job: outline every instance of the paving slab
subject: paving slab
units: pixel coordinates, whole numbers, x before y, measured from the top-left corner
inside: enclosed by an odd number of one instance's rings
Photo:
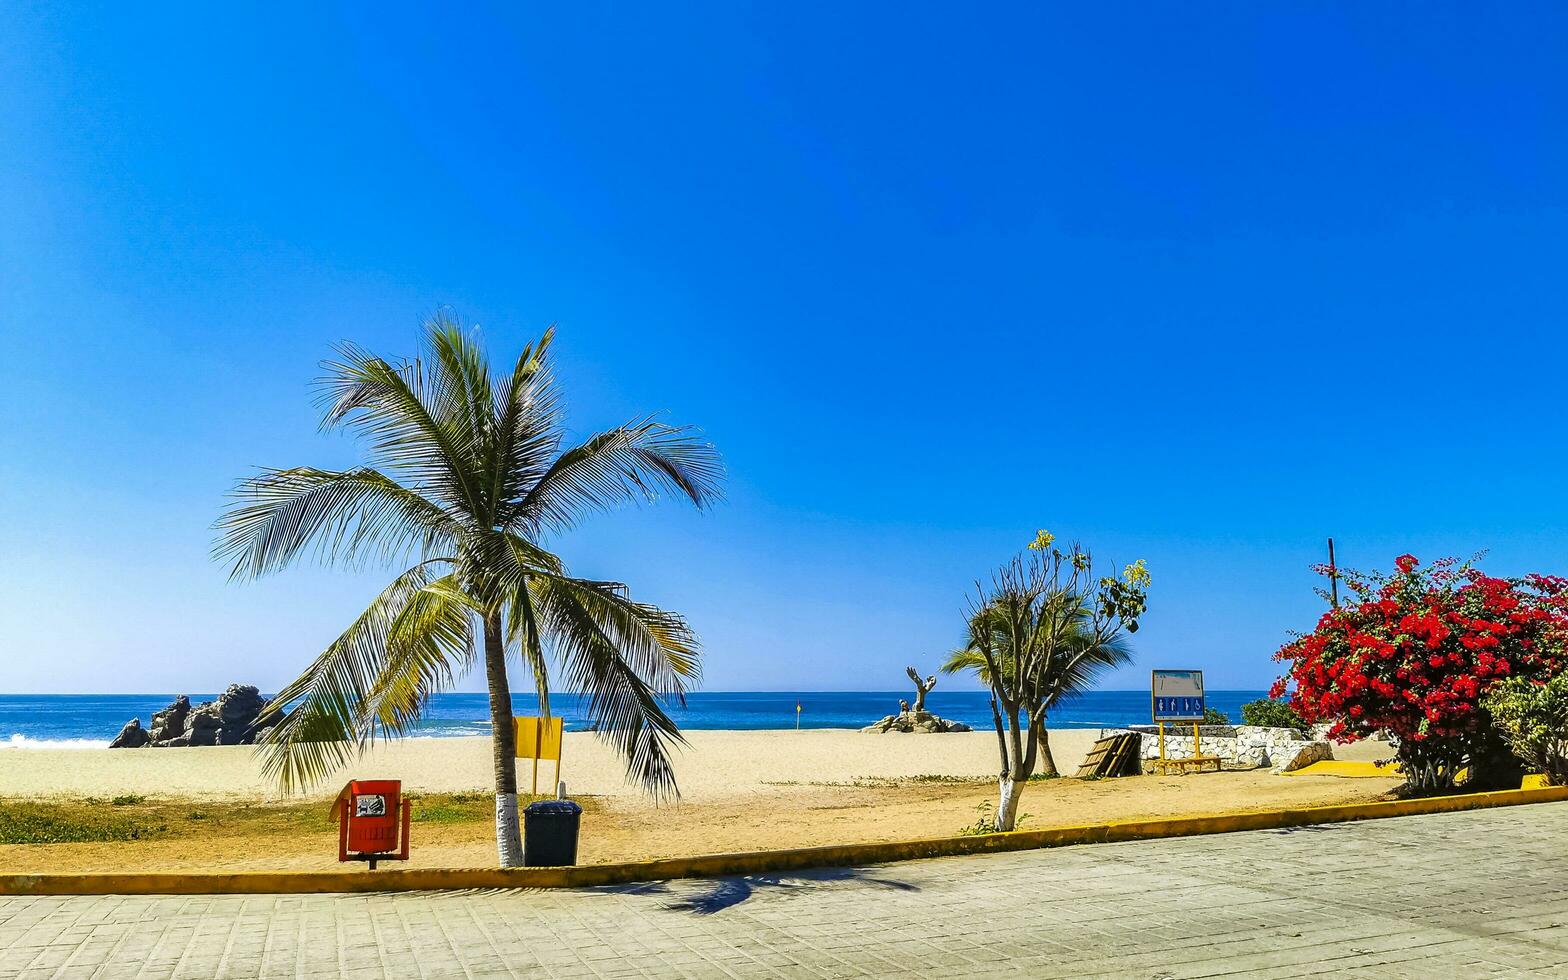
[[[1105,977],[1180,980],[1217,977],[1564,977],[1568,968],[1568,802],[1315,827],[942,859],[872,867],[557,891],[483,891],[370,895],[0,897],[0,980],[11,978],[405,978],[574,978]]]

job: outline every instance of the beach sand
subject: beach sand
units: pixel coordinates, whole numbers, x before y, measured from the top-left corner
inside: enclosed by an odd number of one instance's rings
[[[987,777],[998,768],[995,733],[870,735],[848,730],[694,731],[684,733],[688,744],[677,752],[676,771],[683,803],[766,793],[779,783],[819,782],[844,783],[867,778],[906,778],[916,776]],[[283,794],[263,779],[251,747],[221,747],[117,750],[47,749],[0,751],[0,797],[66,795],[108,797],[121,794],[169,795],[193,798],[279,799]],[[491,743],[486,737],[412,739],[375,745],[366,755],[314,788],[314,795],[334,796],[347,778],[397,778],[411,792],[455,792],[493,789]],[[625,779],[625,766],[610,745],[591,733],[566,733],[561,771],[571,793],[640,801],[645,794]],[[1098,732],[1092,730],[1065,730],[1051,735],[1058,765],[1070,774],[1082,760]],[[554,763],[540,763],[541,792],[553,791]],[[532,761],[519,760],[519,778],[526,793],[531,780]]]
[[[611,748],[586,732],[566,735],[563,772],[570,794],[586,805],[580,860],[586,863],[719,852],[950,835],[975,822],[979,806],[995,798],[995,734],[873,735],[841,730],[801,731],[692,731],[677,763],[681,802],[658,805],[624,778],[624,767]],[[176,822],[172,835],[127,843],[0,845],[0,871],[247,869],[337,868],[335,830],[326,817],[326,802],[348,777],[399,778],[409,793],[487,793],[491,788],[490,745],[484,738],[410,740],[381,746],[306,797],[309,808],[321,807],[323,820],[274,826],[253,816],[288,802],[262,779],[250,748],[103,750],[29,750],[0,752],[0,797],[105,801],[128,794],[181,802],[155,819]],[[1286,806],[1309,806],[1380,798],[1397,784],[1391,779],[1282,778],[1265,770],[1180,776],[1031,782],[1024,794],[1025,828]],[[485,818],[414,825],[414,866],[485,866],[494,862],[493,830]],[[1092,730],[1064,730],[1051,734],[1056,760],[1064,773],[1074,772],[1098,733]],[[1380,758],[1388,746],[1361,745],[1338,756]],[[532,763],[519,760],[521,787],[527,793]],[[554,764],[541,764],[541,793],[547,793]],[[185,813],[202,812],[201,823],[185,824]],[[133,817],[135,805],[116,812]]]

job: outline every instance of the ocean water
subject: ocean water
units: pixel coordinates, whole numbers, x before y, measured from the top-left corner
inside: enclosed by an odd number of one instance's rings
[[[913,690],[882,692],[704,692],[688,695],[686,707],[670,706],[671,715],[683,729],[740,730],[794,728],[798,703],[801,728],[860,728],[897,711],[900,698],[912,700]],[[153,714],[175,698],[172,694],[141,695],[0,695],[0,749],[39,747],[104,748],[130,718],[139,717],[145,727]],[[1116,727],[1150,722],[1150,693],[1145,691],[1095,691],[1058,705],[1051,713],[1048,724],[1056,728]],[[482,694],[450,693],[434,696],[414,736],[445,737],[488,734],[488,697]],[[986,729],[992,724],[988,696],[982,691],[937,691],[928,695],[927,708],[940,716]],[[582,698],[560,693],[551,697],[552,713],[563,717],[569,731],[589,729]],[[1207,703],[1240,722],[1239,705],[1266,695],[1264,691],[1209,691]],[[516,714],[537,714],[537,697],[517,694],[513,699]],[[214,698],[213,694],[190,694],[193,704]]]

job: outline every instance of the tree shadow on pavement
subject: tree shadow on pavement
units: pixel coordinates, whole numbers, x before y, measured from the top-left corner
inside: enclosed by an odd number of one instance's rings
[[[676,888],[665,882],[654,882],[631,886],[613,886],[604,890],[625,894],[666,895],[675,899],[664,903],[663,909],[703,916],[716,914],[748,900],[760,890],[775,890],[782,895],[794,895],[847,884],[907,892],[919,891],[918,887],[904,881],[874,876],[861,868],[832,868],[791,873],[732,876],[705,881],[680,882]]]
[[[1270,829],[1264,832],[1278,835],[1332,832],[1343,825],[1305,825],[1301,826],[1282,827]]]

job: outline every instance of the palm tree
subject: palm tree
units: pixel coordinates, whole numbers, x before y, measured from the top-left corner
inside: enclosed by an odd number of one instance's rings
[[[294,707],[261,743],[263,769],[286,789],[317,782],[380,737],[399,737],[415,724],[431,696],[483,659],[492,725],[498,857],[503,867],[522,863],[508,656],[515,656],[528,670],[547,716],[552,657],[568,689],[584,693],[596,730],[617,745],[633,777],[658,796],[677,793],[669,751],[682,738],[660,699],[679,699],[700,674],[697,638],[680,615],[632,600],[621,583],[575,578],[546,546],[546,535],[569,529],[588,513],[672,493],[702,508],[716,500],[723,470],[718,456],[694,431],[645,418],[596,434],[563,450],[561,394],[548,365],[553,328],[523,350],[509,374],[493,378],[483,347],[442,313],[426,324],[418,358],[393,362],[345,343],[319,383],[324,429],[345,427],[363,438],[367,465],[347,470],[267,469],[237,485],[232,504],[216,524],[215,558],[229,564],[233,579],[253,578],[280,570],[308,552],[326,563],[404,568],[358,618],[272,704]]]
[[[1034,772],[1043,747],[1049,751],[1045,720],[1047,710],[1066,693],[1081,690],[1109,666],[1125,661],[1126,649],[1113,641],[1123,634],[1136,632],[1146,606],[1150,576],[1141,559],[1125,568],[1120,576],[1096,574],[1093,556],[1076,543],[1066,551],[1053,546],[1054,536],[1042,529],[1027,549],[996,572],[989,585],[978,583],[967,621],[966,651],[975,654],[984,666],[981,678],[989,688],[1000,763],[994,829],[999,832],[1014,830],[1022,788]],[[963,656],[952,669],[963,669],[974,662]]]
[[[1038,692],[1039,700],[1028,713],[1038,716],[1039,773],[1050,778],[1059,775],[1051,750],[1046,722],[1049,710],[1062,700],[1069,699],[1093,688],[1103,674],[1132,662],[1133,654],[1124,635],[1103,636],[1093,629],[1091,608],[1081,597],[1073,597],[1064,602],[1065,610],[1054,613],[1061,618],[1057,628],[1045,618],[1060,606],[1042,603],[1035,609],[1031,629],[1041,634],[1057,633],[1059,646],[1038,665],[1039,683],[1030,687]],[[944,674],[971,671],[988,689],[992,687],[991,671],[980,648],[980,632],[989,629],[994,637],[999,670],[1010,676],[1018,657],[1011,651],[1012,637],[999,627],[994,610],[983,609],[970,618],[968,644],[952,652],[940,668]],[[1006,676],[1003,686],[1010,686],[1011,677]]]

